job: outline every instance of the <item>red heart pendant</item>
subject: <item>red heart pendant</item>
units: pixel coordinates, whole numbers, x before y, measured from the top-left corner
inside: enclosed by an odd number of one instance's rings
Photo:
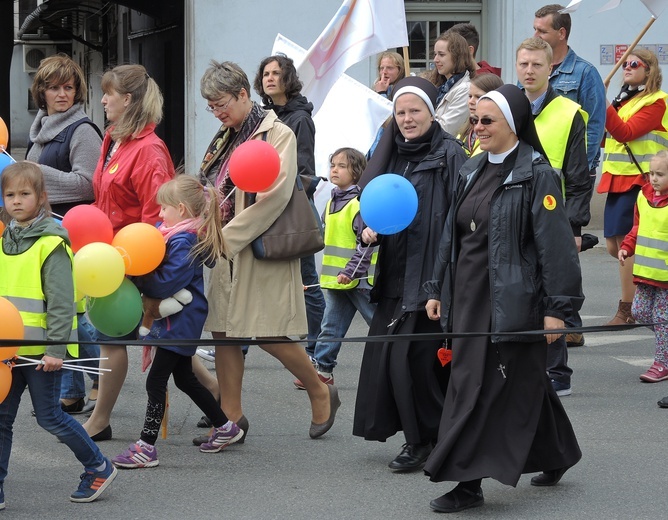
[[[451,362],[452,356],[452,350],[441,347],[437,352],[437,356],[443,367],[444,367],[449,363]]]

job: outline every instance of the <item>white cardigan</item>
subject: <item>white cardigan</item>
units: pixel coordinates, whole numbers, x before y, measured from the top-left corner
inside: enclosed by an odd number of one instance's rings
[[[459,135],[464,128],[469,117],[468,99],[470,80],[469,73],[467,70],[464,76],[457,82],[443,98],[436,108],[436,118],[443,130],[454,136]]]

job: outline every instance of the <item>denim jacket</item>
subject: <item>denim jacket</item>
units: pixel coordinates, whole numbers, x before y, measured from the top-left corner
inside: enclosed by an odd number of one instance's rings
[[[578,103],[589,115],[587,127],[587,158],[590,170],[594,169],[598,165],[601,145],[604,133],[606,114],[606,91],[599,73],[593,65],[580,57],[569,47],[568,53],[558,68],[554,69],[550,76],[550,84],[558,93]]]

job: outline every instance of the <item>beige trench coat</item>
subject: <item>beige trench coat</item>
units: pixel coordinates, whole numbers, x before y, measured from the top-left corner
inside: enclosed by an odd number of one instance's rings
[[[282,212],[290,200],[297,173],[297,155],[296,140],[292,131],[278,120],[274,112],[269,112],[252,138],[262,140],[262,133],[267,132],[267,142],[274,146],[280,157],[281,167],[278,177],[268,190],[257,194],[256,203],[246,207],[245,192],[237,189],[235,193],[235,217],[222,229],[228,259],[219,259],[211,272],[207,294],[210,309],[204,330],[214,332],[225,332],[227,337],[277,337],[306,334],[307,326],[303,287],[299,260],[285,261],[264,261],[255,259],[250,246],[251,242],[269,228]]]

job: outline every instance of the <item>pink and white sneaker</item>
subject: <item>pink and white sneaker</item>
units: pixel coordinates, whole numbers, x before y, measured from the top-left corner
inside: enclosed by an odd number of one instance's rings
[[[653,365],[643,374],[638,377],[645,382],[655,383],[661,381],[668,380],[668,368],[662,364],[656,361],[654,361]]]

